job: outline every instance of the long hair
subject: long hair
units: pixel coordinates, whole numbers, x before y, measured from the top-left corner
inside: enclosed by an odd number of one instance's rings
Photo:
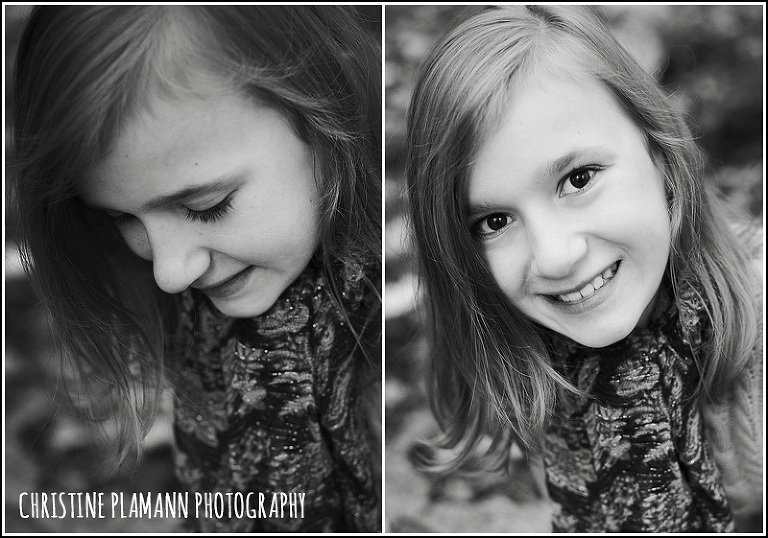
[[[507,463],[513,439],[531,445],[539,440],[559,394],[579,392],[558,373],[556,358],[541,329],[509,304],[493,278],[464,220],[470,170],[484,139],[502,121],[517,80],[538,76],[587,75],[604,84],[627,117],[643,131],[648,150],[663,172],[672,232],[671,253],[666,276],[676,294],[684,281],[701,291],[712,326],[711,336],[695,359],[702,374],[702,389],[712,400],[722,399],[747,360],[756,336],[756,319],[747,262],[702,185],[702,160],[687,126],[654,79],[622,47],[595,13],[585,8],[562,6],[507,6],[482,12],[457,26],[434,47],[422,65],[408,113],[406,141],[410,215],[425,295],[431,353],[430,405],[444,431],[442,445],[458,450],[458,457],[446,467],[454,468],[467,461],[484,435],[494,439],[486,454],[495,467]]]
[[[201,73],[231,88],[268,103],[282,113],[315,154],[320,199],[319,257],[337,302],[343,309],[345,288],[350,281],[361,282],[379,295],[378,283],[371,275],[380,270],[381,201],[380,122],[380,58],[377,46],[352,8],[325,6],[46,6],[33,9],[20,42],[15,66],[13,148],[22,257],[48,311],[65,356],[73,362],[88,393],[91,419],[118,417],[120,460],[140,444],[157,406],[162,374],[170,366],[164,359],[168,331],[173,323],[174,301],[153,284],[151,266],[131,253],[104,212],[88,209],[77,196],[78,185],[91,166],[107,156],[126,120],[143,109],[157,92],[172,95],[194,94]],[[371,322],[359,331],[374,332]],[[96,403],[109,402],[105,409]]]

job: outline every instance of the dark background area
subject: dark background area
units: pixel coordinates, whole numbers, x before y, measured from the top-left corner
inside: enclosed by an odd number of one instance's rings
[[[385,215],[386,291],[386,395],[385,399],[386,435],[386,530],[397,532],[549,532],[549,505],[542,487],[541,469],[535,457],[517,453],[509,476],[482,472],[469,476],[450,476],[439,480],[416,473],[411,463],[415,442],[436,430],[427,408],[424,387],[426,349],[418,303],[418,283],[414,274],[404,209],[403,146],[405,114],[419,63],[435,40],[456,22],[483,8],[479,6],[389,6],[385,7],[386,201]],[[705,181],[722,194],[733,208],[755,218],[763,227],[764,153],[763,129],[764,111],[763,5],[739,6],[599,6],[621,41],[645,67],[655,73],[686,115],[709,161]]]
[[[17,236],[16,216],[9,197],[13,171],[8,162],[4,162],[4,194],[6,201],[4,248],[5,289],[4,390],[5,400],[4,429],[4,531],[18,533],[164,533],[180,531],[181,519],[110,519],[21,519],[19,512],[19,493],[24,492],[105,492],[105,500],[113,492],[124,493],[127,500],[132,492],[162,492],[182,491],[174,478],[171,458],[172,426],[170,394],[162,412],[146,439],[147,455],[141,464],[116,473],[106,472],[105,459],[110,449],[98,443],[93,429],[77,417],[69,404],[59,380],[59,357],[54,345],[55,339],[46,321],[45,314],[21,268],[16,244]],[[6,86],[5,147],[8,152],[13,110],[10,87],[15,53],[29,6],[4,6],[5,76]],[[377,40],[381,40],[382,7],[378,5],[357,6],[363,22]],[[104,507],[111,506],[108,499]]]

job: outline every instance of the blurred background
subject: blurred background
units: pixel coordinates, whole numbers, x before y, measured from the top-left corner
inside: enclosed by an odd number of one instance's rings
[[[19,512],[19,493],[24,492],[104,492],[107,499],[112,492],[123,493],[128,500],[131,493],[182,491],[174,478],[171,457],[172,425],[170,401],[148,435],[146,457],[139,467],[113,474],[108,473],[104,464],[109,448],[99,444],[91,428],[76,417],[58,380],[59,358],[54,348],[55,338],[47,324],[45,314],[21,268],[17,247],[17,223],[14,207],[5,203],[4,268],[5,287],[4,336],[4,493],[3,532],[22,533],[157,533],[180,532],[182,520],[166,519],[74,519],[21,519]],[[13,114],[11,79],[17,46],[30,6],[4,4],[5,78],[6,99],[4,144],[7,153]],[[382,6],[377,5],[355,6],[364,24],[377,41],[381,41]],[[13,169],[4,161],[4,199],[8,201]]]
[[[405,115],[418,66],[429,48],[447,29],[480,10],[482,6],[385,6],[385,190],[386,194],[385,223],[386,286],[385,355],[386,493],[385,530],[392,532],[550,532],[550,509],[542,482],[541,469],[535,460],[516,453],[509,478],[495,473],[447,476],[438,480],[417,473],[411,463],[416,442],[437,431],[427,407],[424,386],[426,351],[411,249],[405,217],[404,152]],[[647,69],[656,74],[664,87],[673,93],[681,110],[686,114],[709,160],[705,179],[737,210],[753,216],[763,228],[764,155],[763,34],[764,5],[740,6],[605,6],[599,7],[621,41]]]

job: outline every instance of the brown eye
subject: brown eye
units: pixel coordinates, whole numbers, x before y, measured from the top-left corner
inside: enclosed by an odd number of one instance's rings
[[[502,231],[512,223],[513,217],[504,213],[494,213],[482,218],[474,225],[473,230],[474,235],[481,239],[487,239]]]
[[[588,166],[575,169],[566,175],[563,179],[560,187],[561,191],[560,196],[566,196],[580,194],[590,189],[594,183],[597,174],[602,168],[595,166]]]
[[[571,184],[574,188],[581,189],[587,185],[592,178],[593,172],[586,170],[580,170],[575,172],[570,176],[569,180]]]
[[[497,231],[507,225],[508,217],[502,214],[497,214],[489,216],[485,219],[485,223],[490,230]]]

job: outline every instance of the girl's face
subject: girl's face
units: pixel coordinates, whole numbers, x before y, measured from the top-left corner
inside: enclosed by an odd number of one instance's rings
[[[484,252],[494,278],[513,305],[532,320],[588,347],[602,347],[618,341],[649,320],[670,253],[670,223],[662,175],[650,156],[640,130],[623,113],[609,93],[597,81],[559,77],[519,84],[501,126],[483,142],[470,176],[467,221]]]
[[[282,115],[272,108],[256,104],[234,94],[221,94],[208,98],[153,99],[150,106],[127,122],[111,153],[88,173],[82,195],[85,201],[114,217],[127,244],[137,255],[152,262],[156,284],[167,293],[178,293],[190,287],[201,289],[222,313],[236,317],[256,316],[266,311],[307,265],[318,245],[319,201],[311,147],[298,138]]]

